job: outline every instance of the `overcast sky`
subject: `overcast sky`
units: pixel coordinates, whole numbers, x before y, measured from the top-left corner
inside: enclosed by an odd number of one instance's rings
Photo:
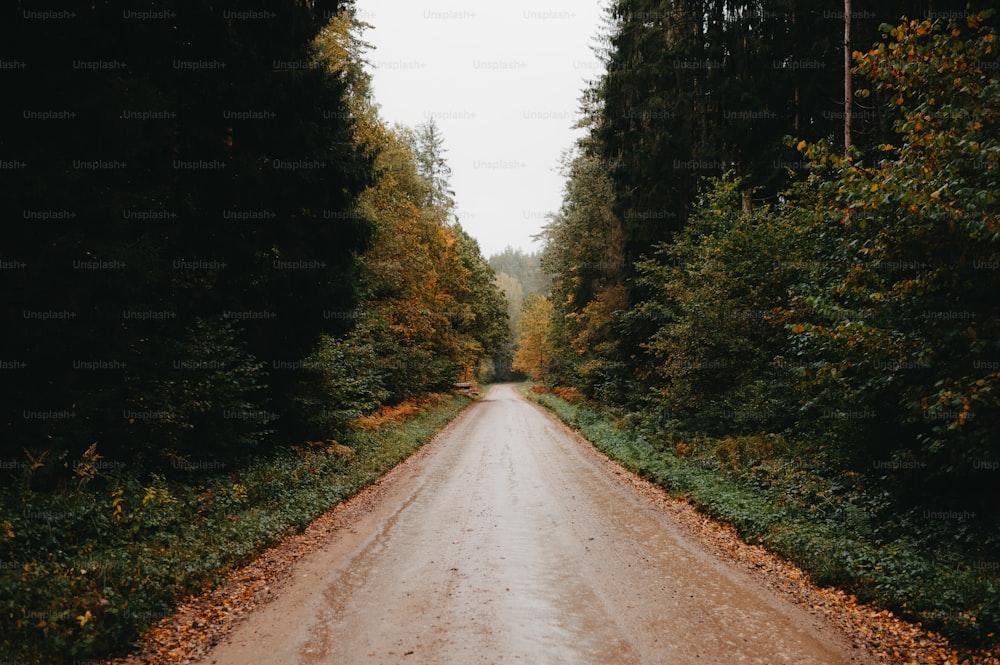
[[[604,2],[593,0],[509,0],[505,3],[434,0],[357,0],[358,17],[373,26],[363,38],[375,47],[366,57],[372,66],[374,94],[384,120],[413,127],[434,116],[444,138],[461,224],[476,239],[487,257],[508,245],[530,251],[540,247],[530,239],[545,222],[545,215],[559,209],[563,183],[559,170],[560,156],[581,133],[572,127],[579,118],[579,101],[586,81],[598,77],[602,68],[592,49],[601,26]]]

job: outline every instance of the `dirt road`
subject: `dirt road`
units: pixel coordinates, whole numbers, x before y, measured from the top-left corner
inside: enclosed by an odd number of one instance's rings
[[[838,632],[735,567],[716,558],[681,529],[652,500],[616,476],[611,464],[508,386],[497,386],[456,420],[417,461],[398,472],[372,504],[323,548],[295,566],[295,576],[271,603],[245,621],[201,662],[225,665],[271,664],[510,663],[664,664],[715,663],[857,663],[873,661],[851,648]]]

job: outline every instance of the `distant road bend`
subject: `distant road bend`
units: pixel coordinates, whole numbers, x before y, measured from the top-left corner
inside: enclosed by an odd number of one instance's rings
[[[646,664],[764,664],[869,663],[877,661],[850,646],[841,633],[740,569],[718,558],[679,527],[651,497],[625,482],[610,463],[508,385],[495,386],[414,458],[392,473],[376,501],[350,526],[333,533],[328,544],[296,563],[293,576],[272,601],[242,623],[201,662],[221,665],[276,664],[517,663]]]

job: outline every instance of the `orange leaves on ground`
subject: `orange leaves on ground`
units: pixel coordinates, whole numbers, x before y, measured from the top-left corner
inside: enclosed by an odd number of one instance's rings
[[[440,394],[431,394],[424,398],[407,400],[397,405],[381,407],[377,413],[358,417],[350,422],[351,427],[358,430],[370,431],[375,430],[389,423],[402,420],[426,408],[431,404],[446,397]]]
[[[560,398],[568,402],[575,404],[579,403],[583,401],[583,396],[578,389],[571,387],[557,386],[553,388],[553,393]]]
[[[741,539],[733,527],[721,524],[699,512],[688,502],[670,497],[661,489],[630,473],[619,476],[644,493],[655,496],[663,509],[671,514],[680,528],[694,535],[700,541],[763,582],[768,587],[789,598],[812,614],[821,617],[840,627],[852,645],[875,656],[879,662],[912,665],[1000,665],[1000,659],[992,652],[959,653],[940,635],[924,630],[920,625],[899,619],[891,611],[860,603],[855,596],[833,587],[817,587],[803,570],[773,554],[762,546],[749,544]]]

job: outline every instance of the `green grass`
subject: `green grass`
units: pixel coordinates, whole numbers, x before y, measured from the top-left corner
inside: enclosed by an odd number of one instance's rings
[[[619,464],[666,489],[671,495],[689,500],[700,511],[735,528],[746,541],[761,544],[805,570],[819,586],[835,586],[855,595],[863,602],[872,602],[948,637],[954,644],[967,648],[995,647],[1000,629],[1000,585],[995,566],[973,564],[977,561],[996,561],[998,557],[962,541],[961,533],[937,533],[935,538],[919,537],[917,525],[909,524],[913,537],[882,538],[883,529],[872,516],[879,497],[867,494],[853,476],[829,477],[820,468],[804,465],[792,446],[773,436],[694,440],[667,448],[647,439],[638,429],[618,426],[612,417],[587,406],[569,403],[552,394],[537,394],[522,386],[522,393],[548,409]],[[906,527],[907,516],[898,519]]]
[[[176,603],[188,595],[205,591],[222,581],[227,572],[252,560],[264,549],[301,530],[314,519],[367,486],[420,447],[473,400],[467,396],[452,396],[404,420],[372,431],[353,431],[339,442],[355,450],[352,457],[316,452],[307,455],[288,450],[245,464],[239,468],[199,475],[196,480],[170,480],[155,476],[141,478],[118,472],[103,473],[59,492],[32,492],[27,482],[0,490],[0,662],[56,664],[125,654],[147,626],[172,613]]]

